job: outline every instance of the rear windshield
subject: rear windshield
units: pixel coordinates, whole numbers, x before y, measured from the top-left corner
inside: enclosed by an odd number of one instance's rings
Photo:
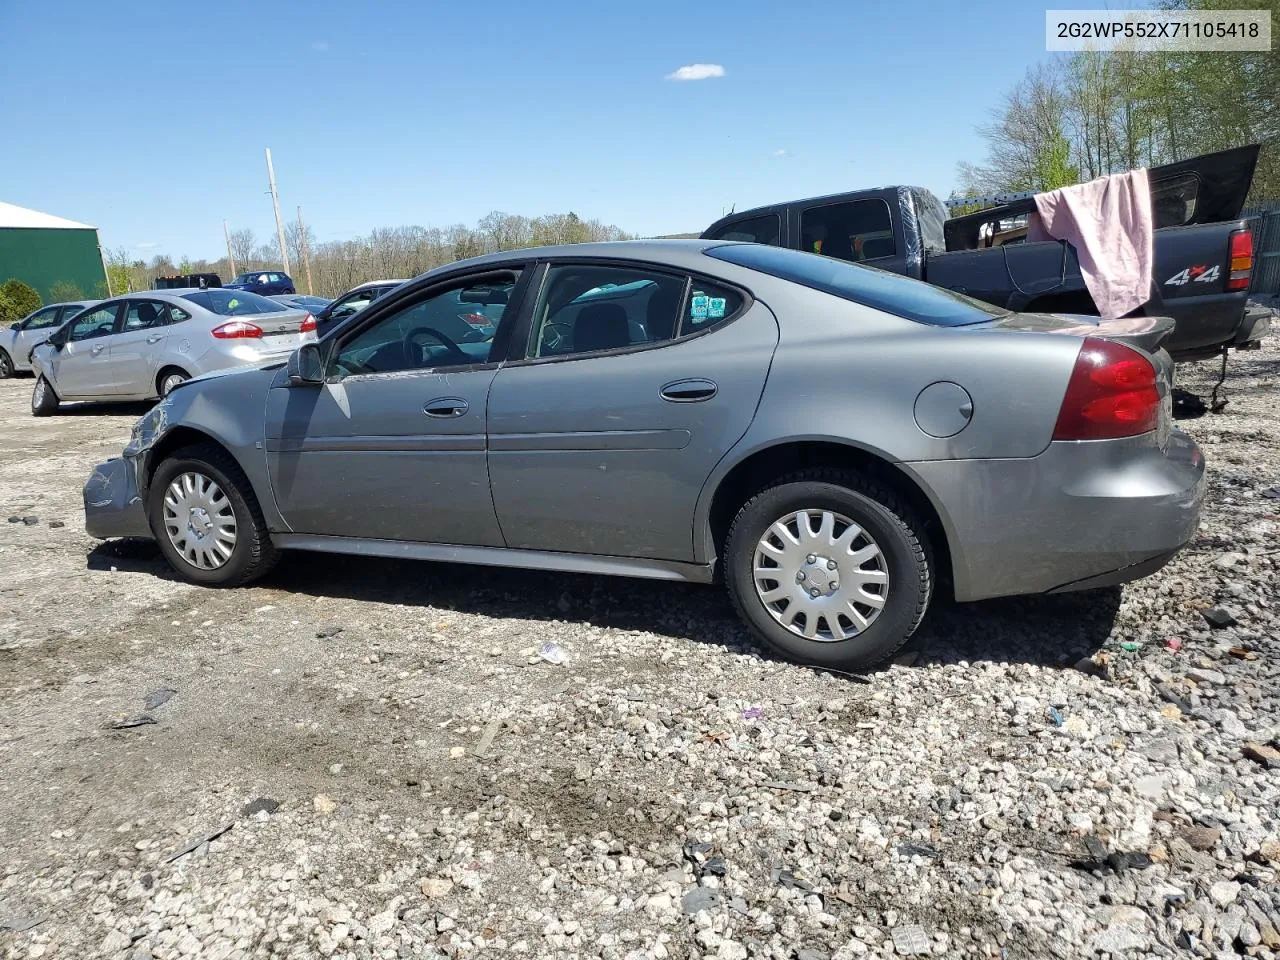
[[[210,311],[223,316],[236,316],[280,312],[288,310],[284,305],[259,295],[239,290],[212,289],[184,294],[182,297]]]
[[[731,244],[706,249],[706,255],[789,281],[917,322],[938,326],[961,326],[984,322],[1007,315],[1008,311],[926,283],[868,266],[850,263],[828,257],[782,248],[752,244]]]

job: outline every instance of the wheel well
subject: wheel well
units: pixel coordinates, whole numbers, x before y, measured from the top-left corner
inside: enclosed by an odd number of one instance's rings
[[[161,391],[161,384],[166,376],[171,373],[179,373],[190,379],[190,374],[184,369],[176,365],[170,364],[162,368],[158,373],[155,379],[155,385],[158,395]]]
[[[918,485],[899,468],[867,451],[837,443],[817,441],[803,441],[777,445],[758,452],[736,465],[721,481],[713,497],[709,519],[714,548],[720,555],[732,522],[739,509],[751,496],[777,479],[800,470],[822,467],[854,470],[891,488],[906,501],[923,523],[939,584],[951,585],[951,555],[944,528],[934,506]]]
[[[211,444],[218,447],[234,460],[234,456],[224,445],[208,434],[190,427],[177,427],[167,433],[148,452],[146,463],[144,493],[157,467],[175,451],[182,448],[199,444]]]

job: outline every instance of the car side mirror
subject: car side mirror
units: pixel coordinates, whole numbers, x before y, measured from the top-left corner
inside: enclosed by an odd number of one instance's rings
[[[288,372],[290,383],[295,385],[314,384],[323,383],[323,368],[321,352],[318,343],[308,343],[302,345],[290,355],[288,362]]]
[[[11,330],[19,330],[21,326],[21,322],[19,321],[17,322],[13,322],[10,327]]]

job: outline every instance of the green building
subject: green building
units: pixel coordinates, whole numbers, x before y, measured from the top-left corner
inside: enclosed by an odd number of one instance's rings
[[[54,285],[61,284],[60,293],[71,285],[78,289],[81,297],[106,296],[106,278],[96,228],[91,226],[10,204],[0,201],[0,284],[11,278],[22,280],[34,288],[46,303],[54,299]]]

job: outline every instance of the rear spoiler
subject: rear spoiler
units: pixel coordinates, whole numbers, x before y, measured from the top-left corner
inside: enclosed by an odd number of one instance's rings
[[[1230,221],[1238,218],[1251,185],[1260,149],[1259,143],[1203,155],[1148,169],[1154,208],[1158,208],[1160,196],[1174,190],[1181,184],[1194,185],[1194,209],[1190,218],[1178,218],[1177,223],[1190,225]],[[1012,219],[1036,210],[1033,196],[947,221],[944,225],[945,246],[948,251],[975,249],[979,246],[979,231],[983,224],[998,220]],[[1155,209],[1157,227],[1171,224],[1160,222],[1159,210]]]

